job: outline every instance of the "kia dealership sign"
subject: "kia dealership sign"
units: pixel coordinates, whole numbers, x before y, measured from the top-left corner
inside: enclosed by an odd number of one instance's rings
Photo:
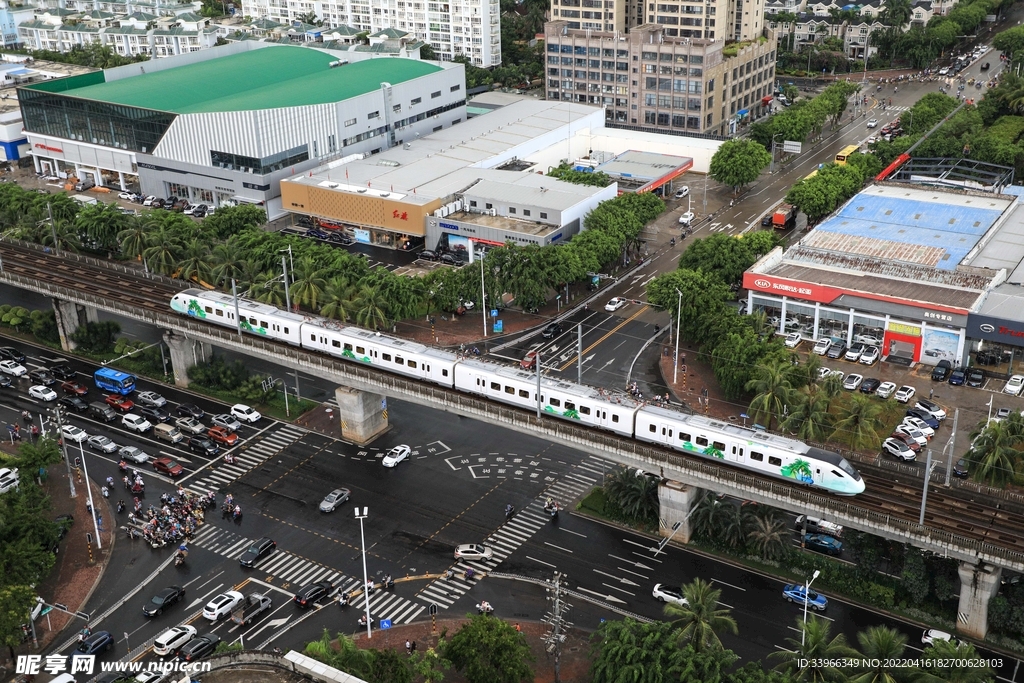
[[[826,303],[838,296],[838,289],[833,292],[827,291],[832,289],[816,285],[757,274],[745,273],[744,278],[744,285],[746,289],[789,296],[794,296],[804,299],[819,301]]]
[[[970,314],[968,318],[967,331],[968,336],[972,338],[1024,346],[1024,321],[1010,320],[982,315]]]

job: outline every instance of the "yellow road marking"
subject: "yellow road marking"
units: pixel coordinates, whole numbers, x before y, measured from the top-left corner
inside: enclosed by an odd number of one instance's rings
[[[639,310],[585,349],[581,353],[576,355],[564,365],[558,368],[559,372],[564,371],[573,365],[579,356],[588,352],[595,348],[602,343],[609,337],[618,331],[627,324],[632,321],[648,309],[650,307],[645,304]]]

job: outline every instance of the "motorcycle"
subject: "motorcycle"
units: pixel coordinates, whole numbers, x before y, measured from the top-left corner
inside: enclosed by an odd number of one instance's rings
[[[236,507],[234,511],[232,513],[232,517],[234,521],[238,521],[241,519],[242,515],[240,508]]]
[[[511,504],[506,506],[505,511],[505,515],[506,521],[510,520],[513,516],[515,512],[515,507]]]
[[[480,614],[493,614],[494,610],[493,606],[486,602],[482,602],[475,605],[479,615]]]
[[[185,563],[186,554],[180,551],[176,553],[174,565],[176,567],[181,565]]]
[[[349,599],[347,593],[340,593],[338,597],[338,604],[340,608],[345,609],[349,604]]]
[[[32,423],[33,419],[31,413],[27,411],[22,411],[22,420],[27,424]]]
[[[119,470],[122,473],[127,473],[128,469],[128,465],[126,461],[124,460],[120,460],[118,464]]]

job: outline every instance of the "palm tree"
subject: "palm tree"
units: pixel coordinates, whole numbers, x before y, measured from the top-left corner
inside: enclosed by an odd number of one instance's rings
[[[286,302],[281,274],[269,269],[256,275],[247,292],[249,298],[281,308]]]
[[[830,439],[848,444],[852,449],[865,449],[878,447],[880,441],[878,430],[882,425],[878,417],[881,411],[881,406],[867,397],[859,394],[850,395],[849,403],[837,421]]]
[[[291,301],[296,305],[304,305],[313,310],[319,310],[326,283],[324,275],[325,271],[310,256],[303,256],[299,260],[292,275],[292,283],[290,289]]]
[[[755,367],[751,378],[746,384],[745,389],[755,393],[755,397],[751,401],[749,409],[755,422],[765,421],[770,430],[776,419],[781,420],[787,406],[791,399],[793,391],[791,375],[793,366],[787,362],[781,361],[775,361]]]
[[[809,681],[813,683],[840,682],[846,681],[848,670],[840,666],[828,666],[832,663],[841,664],[842,659],[856,657],[858,653],[848,645],[844,635],[840,634],[830,638],[831,623],[812,614],[805,624],[797,618],[797,625],[803,636],[803,641],[793,638],[786,638],[791,648],[770,653],[769,660],[777,660],[776,670],[792,673],[797,681]]]
[[[356,313],[356,324],[372,330],[388,326],[388,318],[385,300],[376,286],[364,285],[360,290],[354,302]]]
[[[750,550],[757,553],[763,560],[776,561],[781,560],[787,555],[789,534],[784,520],[773,514],[751,515],[748,522],[747,542]]]
[[[148,231],[141,221],[133,220],[129,224],[125,229],[118,233],[117,237],[122,255],[131,258],[140,258],[145,248]]]
[[[75,219],[75,224],[80,234],[86,235],[105,249],[114,246],[118,234],[128,226],[128,217],[120,211],[116,204],[98,203],[83,208],[77,215]]]
[[[911,0],[884,0],[884,8],[879,18],[893,28],[902,29],[909,21],[912,14],[912,5]]]
[[[818,385],[823,395],[830,401],[843,393],[842,385],[843,379],[837,374],[830,374],[818,381]]]
[[[995,486],[1001,486],[1011,479],[1020,466],[1023,451],[1017,447],[1021,439],[1015,422],[1008,419],[1001,422],[992,422],[978,432],[967,455],[975,480],[985,482]]]
[[[723,501],[710,491],[702,490],[702,495],[691,515],[691,528],[694,535],[712,542],[718,541],[717,531],[721,527],[726,515],[725,507],[732,505],[727,501]]]
[[[864,661],[872,661],[876,665],[860,667],[856,676],[850,679],[848,683],[896,683],[915,680],[920,676],[920,670],[911,666],[895,666],[891,664],[901,658],[906,647],[906,636],[891,628],[884,626],[875,626],[858,633],[858,637]]]
[[[346,278],[341,275],[328,280],[324,288],[323,305],[320,311],[320,315],[346,322],[351,318],[354,311],[354,307],[352,299],[353,289]]]
[[[673,617],[672,623],[681,626],[679,638],[683,645],[688,644],[698,651],[710,648],[719,650],[722,646],[718,633],[728,631],[735,635],[739,631],[736,622],[729,614],[729,609],[719,609],[718,604],[721,591],[713,588],[712,584],[697,577],[693,582],[682,586],[682,592],[687,604],[679,606],[672,604],[666,604],[664,610],[666,616]]]
[[[724,545],[730,549],[734,549],[744,545],[746,538],[745,529],[747,522],[739,507],[731,504],[721,506],[721,525],[718,530],[718,535]]]
[[[213,269],[210,262],[210,253],[208,247],[199,240],[193,239],[184,249],[179,264],[177,278],[195,281],[200,284],[207,283],[213,279],[212,274]]]
[[[146,246],[142,253],[144,259],[150,269],[169,276],[177,269],[181,248],[177,232],[169,228],[162,227],[148,234],[146,240]]]
[[[786,418],[781,424],[781,428],[806,441],[819,442],[825,441],[833,429],[832,423],[833,419],[829,411],[829,401],[822,391],[813,385],[808,385],[798,392],[797,397]]]
[[[212,250],[210,255],[212,266],[212,276],[217,284],[227,284],[233,279],[237,282],[241,280],[247,263],[243,256],[243,251],[233,237],[224,242],[216,245]]]
[[[77,251],[80,245],[79,232],[72,220],[55,218],[51,225],[40,225],[39,243],[45,245],[52,246],[59,250]]]
[[[922,658],[936,663],[920,679],[922,683],[987,683],[995,679],[995,671],[989,667],[981,665],[982,663],[973,644],[965,642],[936,641],[924,651]]]
[[[615,505],[620,508],[627,517],[640,521],[648,521],[657,519],[660,506],[657,481],[638,470],[623,467],[606,476],[604,488],[608,499]]]

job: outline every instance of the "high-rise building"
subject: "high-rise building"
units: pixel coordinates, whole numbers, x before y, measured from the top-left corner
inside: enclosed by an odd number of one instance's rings
[[[371,33],[391,28],[412,33],[432,47],[440,60],[449,61],[461,55],[467,57],[474,66],[487,67],[499,65],[501,60],[500,11],[499,0],[452,0],[427,2],[403,0],[318,0],[311,2],[286,2],[282,0],[242,0],[242,15],[290,24],[313,14],[327,27],[348,26]]]
[[[566,20],[569,30],[586,30],[610,32],[623,32],[645,24],[652,24],[662,29],[665,38],[701,38],[711,40],[724,40],[748,41],[760,38],[764,24],[765,0],[675,0],[671,3],[661,0],[551,0],[551,19],[555,21]]]
[[[634,27],[627,33],[572,29],[566,20],[545,23],[545,74],[547,99],[584,103],[605,108],[606,121],[612,124],[633,125],[668,132],[731,135],[740,121],[755,117],[771,104],[775,76],[776,40],[774,31],[764,29],[754,38],[737,41],[717,39],[670,37],[664,25],[646,24]]]

